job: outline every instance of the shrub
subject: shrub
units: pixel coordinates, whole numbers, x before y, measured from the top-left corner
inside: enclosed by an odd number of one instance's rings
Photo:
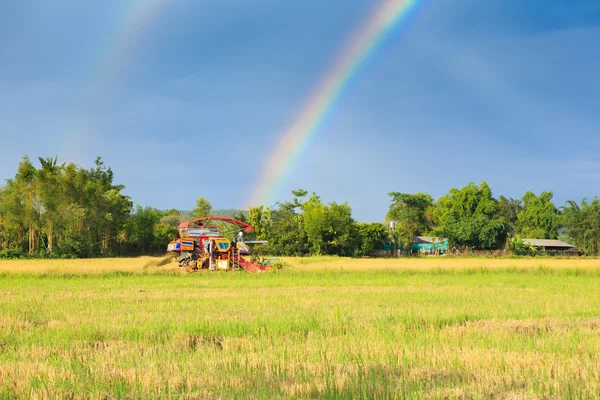
[[[518,255],[524,255],[533,256],[539,253],[536,247],[530,244],[525,242],[521,239],[513,239],[509,241],[509,249],[513,254]]]

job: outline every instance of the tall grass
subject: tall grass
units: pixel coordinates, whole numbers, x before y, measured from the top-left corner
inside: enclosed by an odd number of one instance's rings
[[[119,261],[80,267],[37,264],[24,269],[0,264],[0,377],[0,398],[50,397],[137,398],[157,397],[228,398],[375,398],[596,398],[600,397],[600,273],[595,262],[571,264],[513,264],[513,260],[487,266],[481,263],[445,264],[439,259],[413,261],[322,259],[317,262],[288,259],[284,270],[268,274],[214,273],[180,274],[172,264],[147,268],[148,258],[118,268]]]

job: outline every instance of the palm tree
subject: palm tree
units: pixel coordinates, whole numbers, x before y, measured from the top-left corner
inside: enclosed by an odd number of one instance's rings
[[[59,166],[57,155],[53,158],[38,158],[42,167],[38,171],[39,178],[41,186],[42,202],[44,209],[45,218],[47,222],[46,232],[48,241],[47,247],[49,252],[53,252],[53,237],[54,220],[60,200],[59,197],[59,177],[66,164],[64,163]]]
[[[45,173],[49,173],[56,176],[64,169],[66,162],[58,166],[58,158],[56,155],[53,159],[49,157],[44,159],[44,158],[39,157],[39,160],[42,167],[41,171]]]
[[[36,227],[39,215],[36,209],[36,205],[39,199],[37,171],[31,162],[28,156],[24,156],[19,165],[17,173],[15,177],[14,184],[15,195],[20,196],[23,200],[23,208],[21,216],[23,222],[27,227],[28,231],[29,251],[30,253],[35,251],[37,247]]]

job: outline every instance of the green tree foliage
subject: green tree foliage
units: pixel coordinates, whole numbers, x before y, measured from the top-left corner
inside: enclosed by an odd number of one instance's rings
[[[161,216],[159,211],[150,207],[146,207],[144,208],[137,204],[135,213],[128,219],[125,231],[128,245],[132,247],[135,253],[143,254],[148,253],[154,249],[154,240],[155,226],[159,223]]]
[[[339,204],[332,201],[326,209],[326,229],[323,240],[325,243],[326,254],[342,256],[349,256],[354,255],[358,247],[357,225],[352,216],[352,210],[348,203]]]
[[[518,213],[517,224],[518,234],[524,238],[547,239],[557,239],[560,225],[560,217],[557,207],[552,203],[553,192],[543,192],[537,197],[533,192],[529,191],[522,197],[523,207]]]
[[[255,229],[247,238],[269,241],[260,251],[274,255],[301,256],[312,254],[326,254],[344,256],[372,256],[382,249],[389,235],[394,243],[409,250],[416,235],[446,236],[452,246],[465,249],[499,249],[506,245],[516,254],[530,254],[529,249],[518,240],[507,241],[507,236],[555,239],[560,233],[566,235],[569,241],[591,255],[600,254],[600,199],[578,204],[571,201],[559,211],[552,201],[552,192],[543,192],[539,196],[527,191],[521,201],[501,196],[496,201],[488,184],[483,182],[478,186],[471,183],[461,189],[452,189],[436,202],[430,195],[423,193],[410,194],[397,192],[390,192],[390,205],[384,220],[395,223],[389,234],[386,226],[380,223],[357,223],[352,216],[352,209],[348,203],[324,203],[318,195],[302,189],[292,191],[292,199],[272,208],[261,206],[242,212],[231,211],[236,218],[250,223]],[[0,186],[0,257],[59,257],[72,256],[81,257],[163,253],[169,241],[176,237],[179,224],[190,217],[188,212],[181,213],[176,210],[160,211],[151,207],[133,207],[131,199],[123,194],[124,186],[114,183],[114,173],[99,157],[91,169],[59,162],[58,158],[40,158],[38,167],[26,155],[19,164],[15,176]],[[199,197],[193,217],[209,216],[213,207],[208,200]]]
[[[61,201],[61,187],[64,182],[60,181],[65,164],[59,165],[57,156],[53,158],[39,158],[41,168],[37,171],[40,185],[40,198],[42,205],[42,217],[44,224],[47,241],[47,248],[49,252],[53,252],[54,226],[60,224],[60,219],[61,215],[58,211]]]
[[[73,164],[59,163],[57,158],[39,158],[40,167],[36,168],[26,155],[20,163],[14,178],[8,180],[0,192],[0,219],[2,223],[2,248],[18,256],[27,253],[33,255],[64,256],[85,256],[107,254],[119,251],[120,245],[116,239],[123,231],[123,227],[131,211],[131,201],[121,193],[123,186],[113,184],[113,171],[104,165],[101,159],[97,159],[94,169],[86,170]]]
[[[517,224],[518,218],[518,214],[522,211],[523,207],[522,201],[518,199],[508,198],[501,195],[498,199],[498,216],[502,218],[507,222],[508,226],[508,231],[509,235],[513,236],[516,232],[515,231]]]
[[[232,217],[230,218],[241,219],[236,216],[248,214],[246,213],[248,212],[244,210],[232,209],[212,209],[210,213],[211,215],[215,216]]]
[[[451,245],[461,248],[474,249],[495,249],[503,247],[507,237],[508,227],[505,219],[499,216],[499,208],[498,201],[493,198],[491,188],[483,181],[480,186],[470,183],[462,189],[451,189],[449,193],[438,200],[435,217],[439,225],[438,232],[447,237]]]
[[[175,209],[171,209],[163,213],[163,215],[160,220],[159,222],[160,224],[169,226],[174,228],[178,228],[179,224],[185,221],[185,217],[182,216],[179,211]]]
[[[298,208],[302,209],[304,204],[302,200],[302,199],[308,195],[308,191],[303,189],[298,189],[296,190],[292,190],[292,193],[294,197],[292,202],[291,204],[294,208]]]
[[[536,247],[530,244],[525,242],[522,239],[516,238],[509,241],[509,249],[513,254],[518,255],[530,256],[535,255],[539,252]]]
[[[325,249],[325,236],[329,228],[328,213],[327,207],[323,204],[319,196],[318,197],[314,192],[311,197],[307,202],[303,204],[303,215],[304,229],[306,233],[309,248],[313,255],[321,255]]]
[[[98,157],[95,167],[90,170],[84,188],[88,198],[84,202],[86,212],[82,230],[90,236],[94,244],[94,251],[103,254],[109,254],[113,251],[118,251],[118,247],[114,245],[116,240],[122,232],[122,228],[130,215],[133,206],[130,198],[120,193],[125,187],[121,185],[113,185],[114,175],[112,169],[108,167]],[[95,247],[99,245],[99,249]]]
[[[358,243],[356,255],[359,256],[375,256],[377,252],[383,249],[388,236],[386,227],[381,223],[358,223],[357,225]]]
[[[258,206],[260,207],[249,208],[246,218],[246,222],[253,226],[254,231],[251,235],[252,238],[259,240],[263,240],[267,239],[271,224],[271,211],[270,207]],[[241,217],[244,218],[243,214]]]
[[[22,250],[25,235],[27,235],[27,251],[31,253],[35,252],[38,246],[39,240],[38,234],[40,222],[40,209],[38,177],[37,171],[31,162],[29,157],[25,156],[19,164],[16,176],[12,179],[7,180],[6,185],[0,194],[0,217],[3,221],[3,228],[5,241],[4,248],[10,248],[18,252]]]
[[[202,197],[201,197],[196,200],[196,206],[193,211],[192,213],[192,217],[193,219],[202,218],[209,216],[210,216],[212,210],[212,206],[210,202],[206,199]]]
[[[412,194],[392,192],[387,195],[391,198],[391,202],[387,216],[387,220],[399,222],[407,220],[414,223],[416,234],[421,235],[425,234],[432,229],[432,209],[434,202],[433,198],[429,194],[421,193]]]
[[[274,255],[291,256],[302,256],[309,253],[309,247],[307,243],[307,235],[304,226],[304,216],[302,212],[304,204],[303,199],[308,193],[306,190],[301,189],[292,191],[294,197],[293,200],[278,204],[274,209],[269,209],[269,216],[267,228],[265,234],[268,245],[261,249],[262,252]]]
[[[395,248],[399,244],[405,249],[411,249],[413,241],[415,236],[423,235],[431,230],[433,225],[432,220],[432,216],[434,200],[430,195],[423,193],[409,194],[396,192],[392,192],[387,195],[391,197],[391,203],[386,217],[386,221],[393,222],[394,228],[390,234]]]
[[[174,226],[175,218],[179,219],[180,217],[178,212],[174,210],[163,212],[151,207],[142,207],[138,204],[135,211],[126,222],[125,229],[125,233],[127,253],[135,255],[164,253],[169,242],[178,236],[178,232],[177,226]]]
[[[169,242],[178,237],[178,227],[180,223],[185,221],[187,219],[182,216],[178,210],[173,209],[165,212],[160,212],[161,216],[158,223],[155,226],[154,233],[154,241],[153,239],[154,246],[153,253],[163,253]]]
[[[566,206],[563,207],[562,220],[563,224],[566,228],[566,234],[573,244],[589,255],[596,255],[600,254],[600,199],[595,198],[589,203],[585,198],[579,205],[573,201],[568,201]]]
[[[408,254],[412,252],[412,245],[414,241],[415,236],[417,236],[418,226],[415,221],[409,220],[404,220],[395,224],[394,229],[391,236],[393,240],[394,245],[398,244],[402,247],[403,251]]]
[[[308,254],[307,236],[303,228],[302,219],[301,215],[299,215],[292,209],[281,206],[272,211],[272,218],[269,230],[267,234],[268,246],[264,251],[275,255],[292,256],[300,256]]]
[[[263,232],[261,238],[266,238],[269,244],[261,250],[277,255],[298,256],[310,254],[328,254],[344,256],[357,254],[361,244],[358,227],[352,216],[352,210],[347,203],[332,203],[325,205],[319,196],[313,193],[309,199],[304,200],[308,193],[305,189],[292,191],[293,197],[292,201],[279,204],[277,208],[270,210],[267,217],[262,211],[262,207],[249,209],[249,221],[258,232]],[[378,242],[378,238],[374,238],[374,242]]]

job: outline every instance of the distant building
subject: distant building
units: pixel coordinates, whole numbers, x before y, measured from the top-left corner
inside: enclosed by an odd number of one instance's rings
[[[422,236],[418,236],[414,238],[411,250],[412,253],[428,254],[446,254],[449,250],[449,244],[448,239],[444,238]],[[525,243],[535,247],[538,251],[546,253],[559,252],[579,252],[579,249],[572,245],[561,240],[541,239],[520,239]],[[382,256],[391,254],[393,247],[392,243],[386,243],[384,248],[377,252],[378,255]],[[406,255],[404,248],[399,244],[397,250]]]
[[[448,239],[442,238],[420,236],[416,236],[413,240],[411,251],[412,253],[431,254],[445,254],[448,250]],[[387,243],[379,254],[380,255],[386,254],[390,254],[394,246],[390,243]],[[404,253],[405,252],[402,246],[398,244],[398,250]]]
[[[578,249],[574,246],[570,244],[560,240],[544,239],[522,239],[523,242],[530,245],[536,247],[540,251],[544,252],[567,251],[577,251]]]
[[[444,253],[448,251],[448,239],[444,238],[430,237],[422,236],[418,236],[413,240],[412,251],[417,252],[428,254],[433,253]]]

